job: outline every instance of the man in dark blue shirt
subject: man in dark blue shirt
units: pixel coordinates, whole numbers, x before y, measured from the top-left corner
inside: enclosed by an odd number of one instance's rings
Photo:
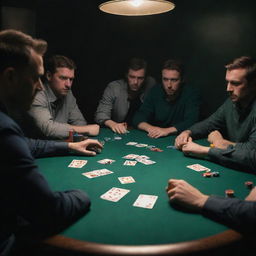
[[[1,206],[0,217],[0,255],[8,255],[15,246],[19,237],[23,239],[41,239],[52,234],[59,232],[85,214],[89,210],[90,202],[88,196],[83,192],[79,190],[75,190],[62,192],[53,192],[44,178],[40,173],[33,157],[52,155],[60,155],[67,154],[70,150],[89,155],[96,155],[87,149],[91,146],[102,147],[99,142],[92,140],[88,140],[77,143],[73,143],[33,140],[25,138],[19,126],[10,118],[9,114],[16,109],[28,110],[30,107],[35,94],[42,87],[40,77],[44,74],[42,57],[46,50],[47,46],[46,41],[34,39],[27,35],[14,30],[5,30],[0,33],[0,143],[2,151],[0,155],[1,169],[0,173],[1,177],[0,182],[0,202]]]

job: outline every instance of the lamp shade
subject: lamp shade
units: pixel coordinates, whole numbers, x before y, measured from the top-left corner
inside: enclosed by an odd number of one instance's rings
[[[175,8],[175,4],[169,1],[163,0],[111,0],[113,1],[108,1],[99,5],[99,9],[104,12],[117,15],[132,16],[137,16],[150,15],[164,13],[169,11]]]

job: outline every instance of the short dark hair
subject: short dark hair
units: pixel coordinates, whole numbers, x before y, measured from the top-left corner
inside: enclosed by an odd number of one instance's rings
[[[77,69],[76,68],[76,66],[73,60],[65,56],[61,55],[53,55],[47,60],[46,65],[46,71],[47,71],[53,74],[54,73],[56,72],[57,68],[61,68],[64,67],[73,70]]]
[[[181,79],[184,77],[184,68],[182,62],[179,60],[169,59],[165,61],[162,67],[162,70],[166,69],[169,70],[175,70],[179,72]]]
[[[147,63],[144,59],[138,58],[132,58],[129,60],[127,72],[130,69],[137,71],[137,70],[144,69],[146,74],[147,64]]]
[[[247,70],[246,79],[249,85],[251,82],[255,82],[256,85],[256,59],[248,56],[243,56],[233,60],[233,61],[225,66],[228,71],[230,71],[236,69],[245,69]]]
[[[8,30],[4,30],[0,32],[0,73],[8,67],[17,67],[21,68],[29,64],[31,60],[31,50],[34,50],[38,54],[42,56],[47,50],[47,42],[43,40],[39,39],[35,39],[28,35],[20,31],[10,29]]]

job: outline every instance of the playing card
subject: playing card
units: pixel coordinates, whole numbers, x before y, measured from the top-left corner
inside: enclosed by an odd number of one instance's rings
[[[176,146],[172,145],[169,145],[165,148],[173,149],[177,149]]]
[[[149,159],[149,157],[145,155],[140,155],[134,159],[136,159],[138,161],[142,159]]]
[[[129,192],[130,192],[130,190],[114,187],[112,188],[102,195],[99,197],[105,200],[110,200],[108,201],[116,202],[118,201],[123,197]]]
[[[115,162],[115,160],[109,159],[103,159],[96,162],[99,162],[97,163],[106,164],[110,164],[114,162]]]
[[[158,196],[153,195],[149,195],[141,194],[139,196],[134,203],[133,206],[137,207],[148,208],[146,209],[151,209],[153,208],[155,203],[158,198]]]
[[[82,173],[82,175],[86,176],[88,178],[95,178],[101,176],[107,175],[113,173],[113,172],[107,169],[99,169],[101,170],[96,170],[88,172]]]
[[[139,155],[133,154],[129,154],[125,156],[122,158],[127,159],[134,159],[138,157],[139,157]]]
[[[139,158],[141,159],[136,158],[137,161],[141,163],[146,165],[150,165],[156,163],[156,162],[149,159],[147,159],[141,158],[143,159]]]
[[[137,147],[147,147],[148,145],[149,144],[144,144],[140,143],[135,145]]]
[[[68,166],[68,167],[75,168],[81,168],[85,165],[86,165],[88,161],[86,160],[74,160],[76,159],[72,160],[72,161]]]
[[[123,165],[134,166],[136,165],[137,161],[134,161],[126,160]]]
[[[131,145],[133,146],[139,143],[136,142],[130,142],[126,143],[126,145]]]
[[[135,181],[132,176],[128,176],[126,177],[118,177],[119,181],[123,184],[134,183]]]
[[[210,169],[206,167],[199,164],[195,164],[191,165],[188,165],[187,168],[189,168],[198,172],[205,171],[209,171]]]

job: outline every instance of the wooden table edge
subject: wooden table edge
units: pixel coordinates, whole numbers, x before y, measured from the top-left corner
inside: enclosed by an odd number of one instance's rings
[[[243,236],[239,233],[233,230],[228,230],[221,233],[204,238],[185,242],[174,243],[170,244],[150,245],[141,245],[137,246],[127,245],[117,245],[105,244],[83,241],[71,238],[66,237],[62,235],[56,235],[44,240],[42,244],[45,246],[58,250],[58,249],[75,253],[81,255],[148,255],[184,255],[194,253],[207,251],[231,245],[237,243],[242,240]]]

